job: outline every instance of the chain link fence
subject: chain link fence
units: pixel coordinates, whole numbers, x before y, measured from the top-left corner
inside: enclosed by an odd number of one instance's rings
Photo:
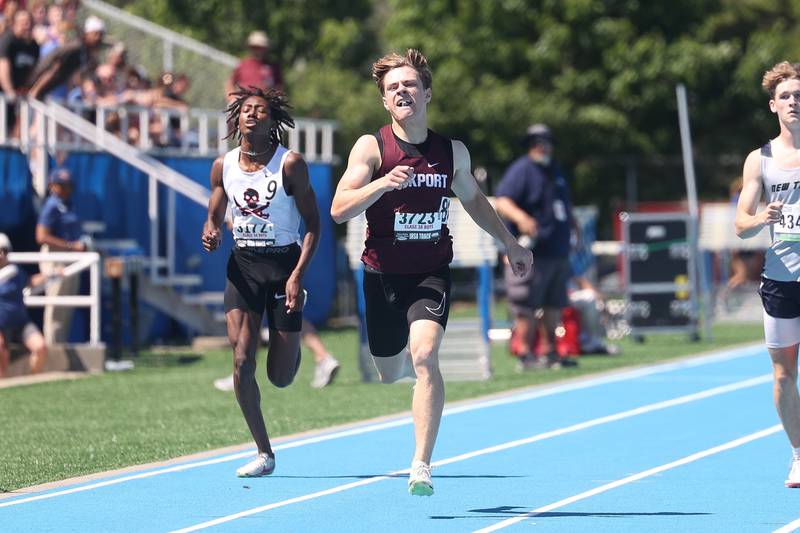
[[[226,81],[238,62],[238,58],[212,48],[204,44],[171,31],[98,0],[83,0],[80,16],[82,21],[92,14],[102,19],[106,26],[107,40],[113,43],[121,42],[125,44],[129,63],[142,69],[147,78],[155,84],[163,72],[183,73],[189,77],[191,85],[185,97],[190,107],[218,110],[222,110],[225,104],[224,92]]]

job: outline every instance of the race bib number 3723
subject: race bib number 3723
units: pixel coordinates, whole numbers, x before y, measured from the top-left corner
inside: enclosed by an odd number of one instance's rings
[[[446,197],[442,197],[439,210],[434,212],[421,212],[415,213],[399,212],[395,212],[394,228],[395,240],[400,241],[427,242],[440,240],[443,224],[446,224],[448,217],[450,200]]]

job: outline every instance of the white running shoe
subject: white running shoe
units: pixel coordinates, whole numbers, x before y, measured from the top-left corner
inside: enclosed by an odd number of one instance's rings
[[[328,356],[320,362],[316,364],[313,379],[310,385],[314,388],[322,388],[332,383],[339,369],[340,365],[338,361],[332,356],[329,353]]]
[[[256,458],[235,471],[238,477],[257,477],[269,475],[275,470],[275,459],[264,453],[265,454],[258,454]]]
[[[788,488],[800,488],[800,459],[793,459],[791,465],[790,471],[787,478],[784,485]]]
[[[221,391],[225,392],[229,392],[234,390],[234,378],[233,374],[225,377],[214,380],[213,384],[215,388]]]
[[[111,372],[118,371],[123,371],[132,370],[134,367],[134,362],[131,360],[121,360],[117,361],[111,360],[106,360],[104,364],[104,369]]]
[[[412,464],[409,477],[408,490],[411,495],[420,496],[431,496],[434,491],[431,476],[431,466],[421,461],[414,461]]]

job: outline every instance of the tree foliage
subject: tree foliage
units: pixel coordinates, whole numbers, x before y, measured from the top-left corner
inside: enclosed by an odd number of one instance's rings
[[[133,0],[125,5],[131,11],[233,53],[240,53],[247,34],[254,29],[267,29],[277,56],[287,68],[288,90],[299,115],[333,118],[342,124],[336,150],[344,159],[358,135],[375,130],[387,119],[369,75],[371,62],[387,51],[416,47],[428,55],[434,74],[431,125],[440,132],[465,141],[476,165],[487,167],[493,181],[520,151],[519,140],[527,124],[547,121],[558,135],[557,155],[572,177],[577,202],[610,206],[624,197],[626,164],[639,168],[639,192],[642,199],[679,199],[684,195],[675,89],[677,82],[687,85],[701,197],[722,197],[746,153],[778,132],[759,84],[764,71],[778,61],[798,59],[800,1],[796,0],[289,0],[283,2],[247,0]]]

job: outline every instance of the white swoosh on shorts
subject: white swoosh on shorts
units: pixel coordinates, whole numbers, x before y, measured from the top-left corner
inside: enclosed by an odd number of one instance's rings
[[[446,293],[444,293],[443,296],[442,300],[439,305],[436,309],[431,309],[430,307],[426,306],[425,306],[428,311],[432,314],[436,316],[441,317],[445,311]]]
[[[277,300],[282,299],[286,299],[286,295],[285,293],[283,294],[275,294],[274,298]],[[304,307],[307,300],[307,298],[308,294],[306,289],[303,289]]]

